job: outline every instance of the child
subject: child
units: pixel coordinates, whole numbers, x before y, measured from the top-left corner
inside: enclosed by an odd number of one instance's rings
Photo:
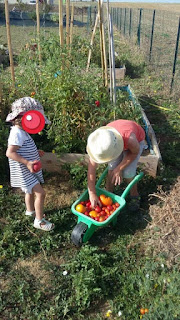
[[[17,100],[12,104],[12,112],[7,116],[6,121],[8,122],[12,122],[13,126],[11,128],[10,134],[8,140],[8,147],[5,155],[9,158],[10,174],[11,187],[20,187],[25,194],[25,200],[26,210],[25,215],[30,216],[35,216],[34,227],[45,231],[49,231],[54,228],[54,224],[51,223],[43,218],[43,210],[44,206],[45,192],[42,187],[40,183],[44,183],[42,172],[42,170],[35,172],[33,168],[33,165],[38,162],[43,154],[42,150],[38,152],[37,148],[33,140],[29,134],[22,129],[21,121],[23,114],[30,110],[36,110],[43,114],[46,124],[50,124],[50,121],[45,117],[43,106],[39,102],[32,98],[28,97],[24,97]]]
[[[89,135],[87,142],[87,152],[90,158],[88,168],[88,185],[89,197],[93,208],[94,207],[101,204],[96,194],[95,186],[96,174],[96,168],[98,163],[108,163],[108,173],[106,185],[106,189],[112,193],[114,185],[120,185],[122,178],[125,178],[128,184],[133,179],[136,174],[137,163],[143,150],[144,145],[145,133],[142,127],[133,121],[127,120],[116,120],[103,127],[101,127]],[[129,207],[131,211],[137,211],[140,205],[140,197],[137,188],[137,183],[130,189],[131,202]]]

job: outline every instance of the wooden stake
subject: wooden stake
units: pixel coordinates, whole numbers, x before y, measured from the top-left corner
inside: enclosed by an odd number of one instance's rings
[[[116,86],[115,69],[115,59],[114,48],[113,33],[113,29],[112,18],[109,14],[110,26],[110,36],[111,52],[111,56],[112,72],[112,78],[113,94],[113,102],[115,105],[116,101]]]
[[[109,0],[107,0],[107,19],[108,29],[108,33],[109,49],[109,68],[110,84],[110,99],[112,103],[112,71],[111,50],[110,35],[110,21],[109,6]]]
[[[71,16],[70,31],[70,44],[72,44],[72,38],[73,32],[73,28],[74,14],[74,2],[72,5],[71,12]]]
[[[88,72],[90,64],[91,56],[92,52],[92,48],[94,41],[95,34],[99,18],[99,16],[97,13],[96,17],[95,24],[94,26],[92,35],[90,45],[91,46],[89,50],[88,59],[86,70],[86,72]]]
[[[13,87],[15,87],[15,80],[14,65],[12,49],[11,40],[10,28],[9,11],[8,4],[8,0],[5,0],[5,12],[6,22],[7,38],[8,44],[9,56],[10,62],[11,76],[13,84]]]
[[[102,23],[102,39],[103,51],[104,63],[104,67],[105,81],[105,85],[107,88],[108,84],[108,76],[107,63],[106,48],[105,38],[104,25],[103,10],[103,0],[101,0],[101,7]]]
[[[36,0],[36,13],[37,27],[37,31],[38,47],[39,57],[40,65],[42,60],[41,54],[40,39],[40,23],[39,8],[39,0]]]
[[[70,14],[69,16],[70,4],[70,0],[66,0],[66,45],[69,45],[69,22]]]
[[[103,39],[102,24],[102,15],[101,0],[98,0],[98,10],[99,14],[100,26],[100,43],[101,59],[102,71],[102,75],[103,81],[105,81],[104,68],[105,70],[104,61],[103,45]]]
[[[59,32],[60,42],[60,46],[63,46],[64,42],[63,31],[63,0],[59,0]]]

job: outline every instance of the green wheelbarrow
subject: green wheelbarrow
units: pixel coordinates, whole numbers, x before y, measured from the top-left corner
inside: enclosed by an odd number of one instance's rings
[[[144,176],[143,172],[135,176],[133,180],[128,184],[126,188],[123,192],[121,196],[112,193],[101,188],[100,187],[102,181],[105,177],[107,175],[108,169],[109,168],[106,168],[99,179],[96,184],[96,193],[98,197],[102,194],[103,194],[108,197],[109,197],[113,200],[113,204],[115,202],[119,203],[119,206],[105,221],[101,222],[95,220],[88,216],[84,215],[84,214],[79,212],[75,209],[77,204],[81,203],[80,202],[88,200],[89,198],[88,190],[87,190],[80,196],[78,200],[75,201],[71,207],[72,213],[76,215],[77,215],[78,219],[77,224],[74,228],[71,235],[71,240],[76,246],[80,247],[81,245],[89,240],[97,228],[107,226],[110,222],[111,224],[112,222],[113,226],[117,224],[117,218],[120,212],[124,207],[126,203],[125,199],[134,184],[135,184]]]

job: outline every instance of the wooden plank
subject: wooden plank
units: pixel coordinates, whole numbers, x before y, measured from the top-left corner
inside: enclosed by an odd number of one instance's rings
[[[81,161],[83,164],[88,165],[89,159],[89,157],[86,153],[85,155],[81,154],[73,154],[69,153],[58,155],[51,153],[45,152],[45,155],[41,158],[42,166],[43,169],[49,172],[60,172],[61,170],[62,165],[68,163],[70,164]],[[138,163],[138,167],[141,168],[146,173],[155,178],[157,173],[158,164],[159,160],[157,156],[155,155],[147,154],[149,155],[142,155]]]

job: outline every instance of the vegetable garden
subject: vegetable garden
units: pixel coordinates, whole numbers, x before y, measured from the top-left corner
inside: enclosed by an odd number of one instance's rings
[[[134,90],[154,129],[161,152],[163,161],[155,179],[146,174],[139,184],[142,202],[140,211],[136,214],[131,214],[125,206],[118,218],[116,226],[109,225],[95,232],[92,238],[80,248],[76,248],[71,241],[71,233],[76,223],[76,218],[71,211],[71,205],[87,187],[87,167],[81,160],[76,163],[62,165],[59,172],[44,172],[46,194],[45,213],[56,227],[51,233],[45,234],[33,228],[31,218],[24,216],[24,199],[20,192],[12,190],[9,185],[8,162],[5,156],[9,127],[4,121],[12,103],[17,97],[30,96],[41,102],[51,123],[39,134],[33,136],[38,148],[48,152],[56,153],[60,156],[64,153],[85,153],[87,135],[98,127],[118,118],[132,119],[143,125],[141,110],[130,101],[127,93],[117,89],[116,104],[111,101],[109,93],[102,79],[100,34],[98,29],[93,42],[90,69],[86,72],[88,54],[90,48],[90,34],[86,26],[74,30],[71,44],[60,45],[58,32],[45,32],[39,36],[34,29],[26,29],[26,42],[19,46],[15,56],[15,87],[13,85],[9,67],[5,64],[1,69],[1,79],[2,89],[0,99],[0,168],[1,172],[0,189],[0,227],[1,231],[0,242],[0,316],[2,320],[16,319],[41,320],[58,319],[77,320],[81,319],[146,320],[178,320],[180,316],[179,297],[179,263],[180,189],[179,170],[180,162],[179,151],[180,115],[177,100],[163,94],[157,76],[149,68],[142,53],[136,45],[128,43],[125,38],[119,36],[118,29],[114,33],[115,52],[117,52],[116,63],[122,66],[125,57],[131,67],[126,77],[119,82],[122,86],[130,84]],[[41,62],[39,58],[38,43],[41,49]],[[117,187],[114,193],[121,194],[121,190]],[[105,168],[99,168],[99,177]],[[14,27],[13,32],[21,29]]]

